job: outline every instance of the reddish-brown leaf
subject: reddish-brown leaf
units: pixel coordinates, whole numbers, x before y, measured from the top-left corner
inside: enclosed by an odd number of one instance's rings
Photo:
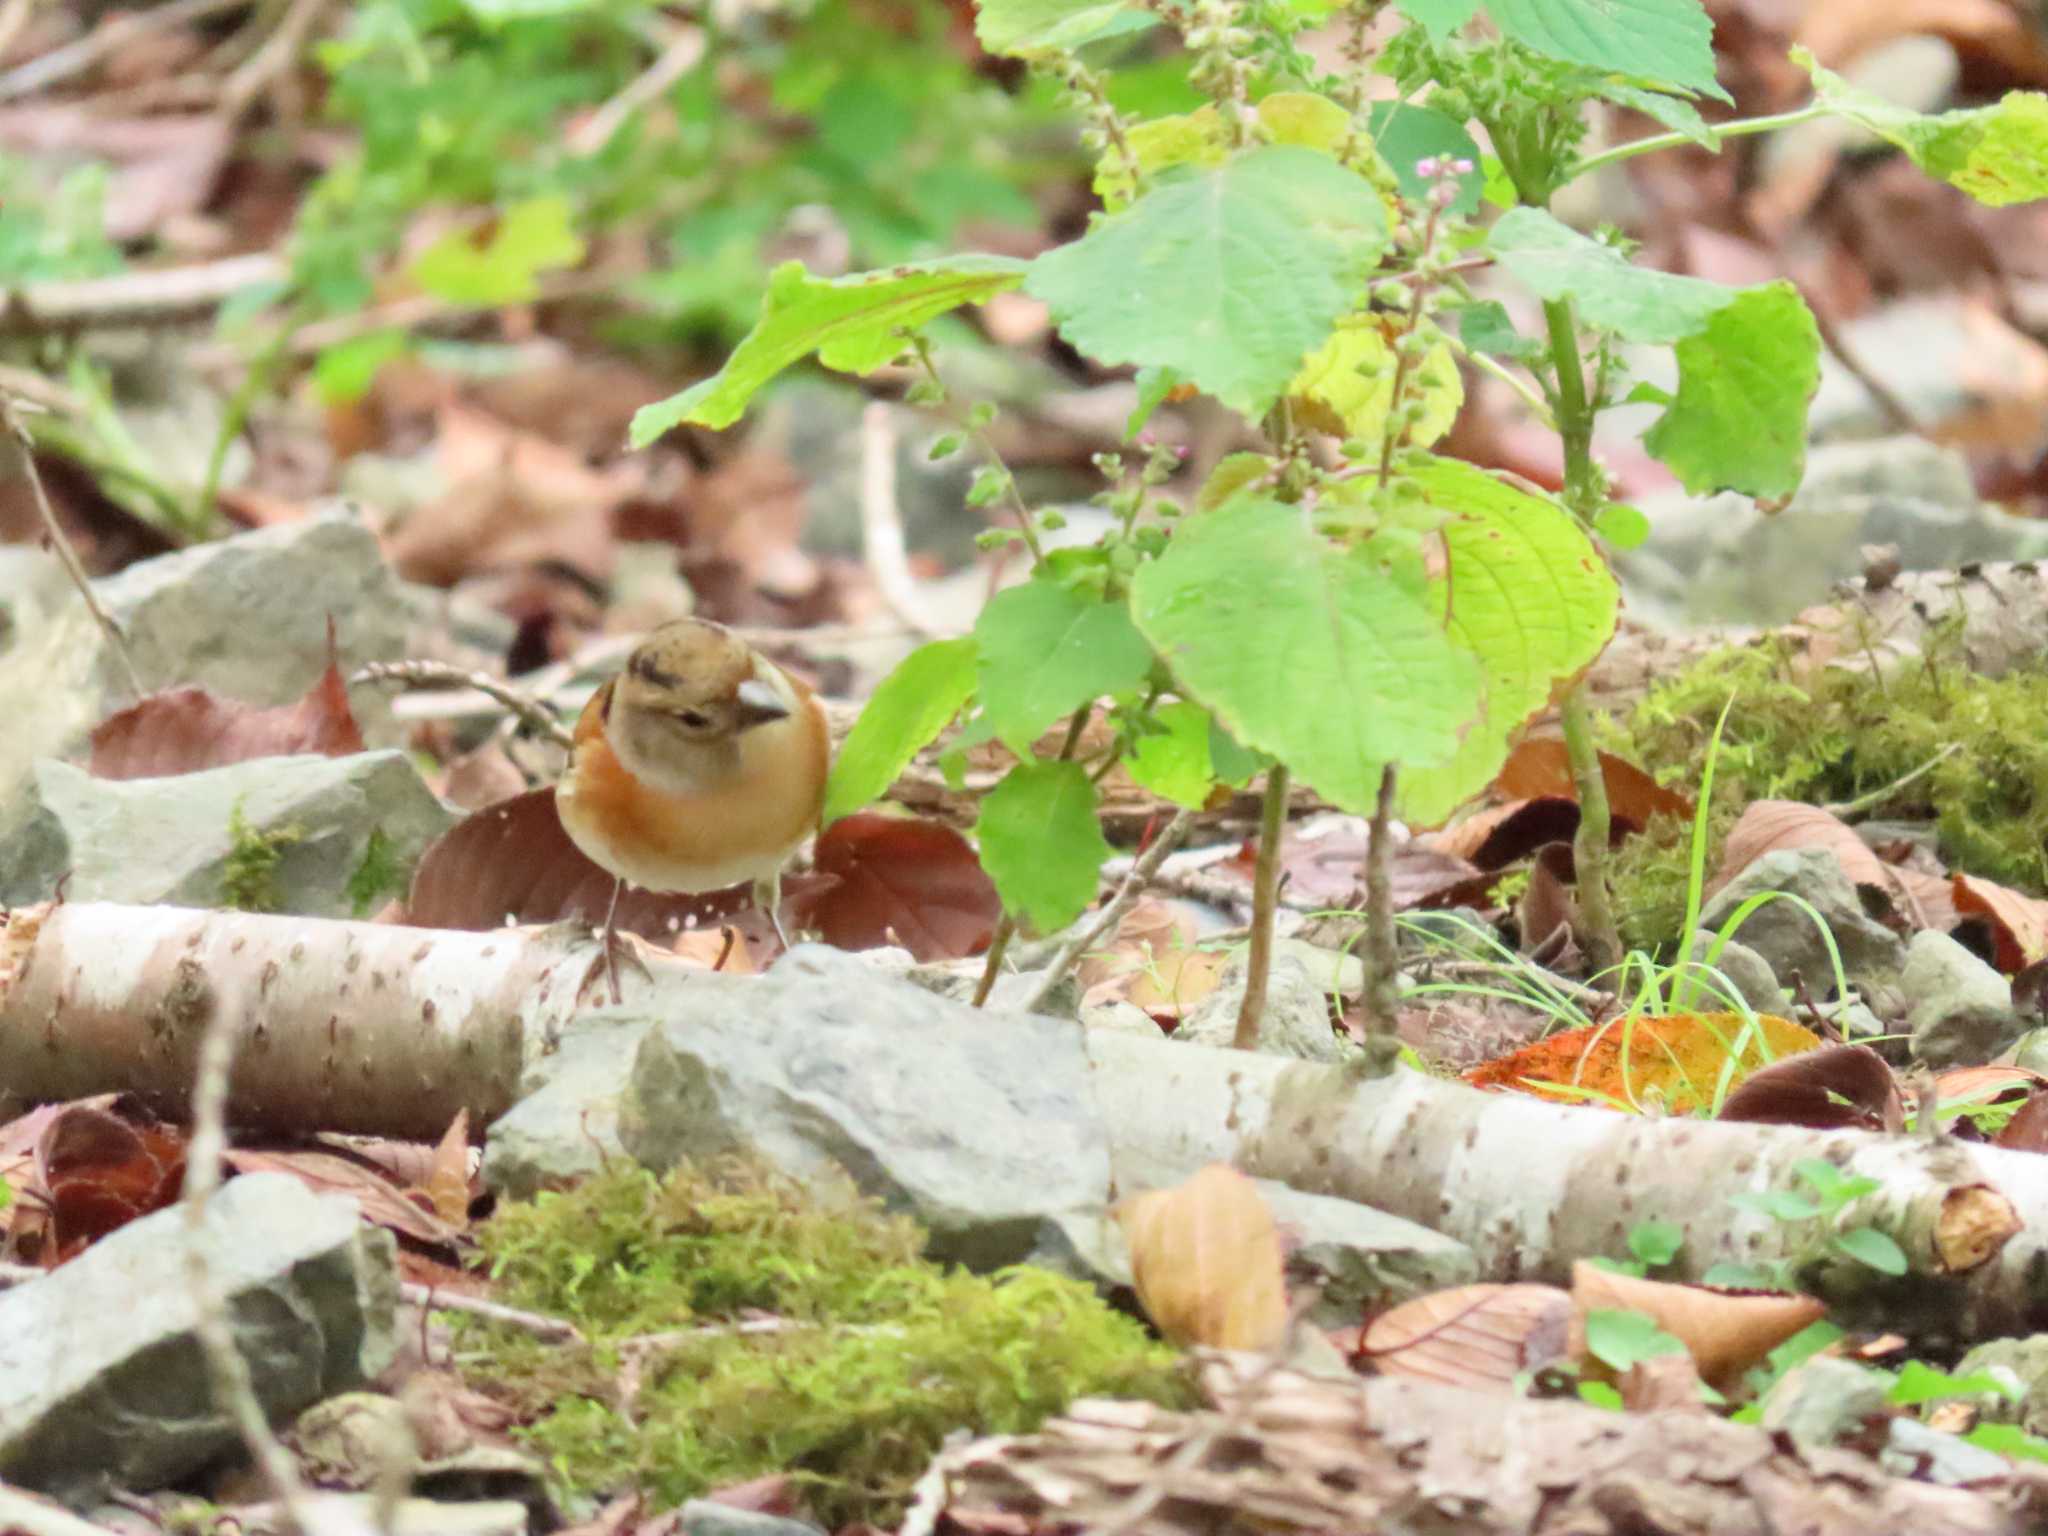
[[[1897,1133],[1903,1126],[1904,1110],[1896,1079],[1889,1066],[1875,1051],[1864,1045],[1838,1045],[1793,1055],[1758,1070],[1729,1094],[1720,1111],[1720,1119],[1756,1123],[1798,1125],[1816,1129],[1855,1128]]]
[[[72,1104],[62,1108],[43,1128],[35,1150],[36,1180],[49,1206],[54,1251],[49,1262],[60,1263],[124,1224],[174,1203],[186,1166],[182,1134],[123,1101]]]
[[[2028,896],[1986,879],[1960,874],[1953,877],[1953,897],[1956,910],[1967,915],[1982,915],[1990,922],[1996,947],[1995,961],[1999,969],[2012,974],[2032,963],[2048,957],[2048,900]]]
[[[293,704],[265,707],[223,697],[199,686],[156,691],[101,722],[91,735],[90,772],[105,779],[128,779],[177,775],[266,757],[297,754],[341,756],[364,751],[364,740],[352,713],[335,652],[333,620],[328,629],[329,664],[303,698]]]
[[[1708,1382],[1726,1390],[1748,1368],[1761,1362],[1769,1352],[1825,1314],[1824,1304],[1804,1295],[1734,1293],[1616,1273],[1581,1260],[1573,1264],[1573,1297],[1582,1313],[1606,1309],[1637,1311],[1648,1315],[1684,1345]]]
[[[1334,907],[1353,907],[1362,897],[1368,842],[1368,824],[1361,818],[1338,819],[1318,832],[1289,835],[1282,850],[1283,873],[1289,895]],[[1398,841],[1393,850],[1390,872],[1396,911],[1481,901],[1494,881],[1433,834]],[[1256,868],[1257,840],[1247,839],[1231,859],[1215,866],[1216,871],[1241,878],[1249,887]]]
[[[616,884],[615,877],[582,853],[560,824],[552,788],[543,786],[473,813],[430,845],[416,866],[404,919],[417,926],[484,931],[511,923],[532,924],[572,921],[602,924]],[[640,934],[664,946],[685,929],[738,921],[744,912],[750,939],[757,925],[765,944],[773,945],[773,934],[745,886],[699,895],[660,894],[629,886],[620,894],[614,923],[620,931]],[[784,885],[793,894],[796,880]]]
[[[2040,1153],[2048,1152],[2048,1093],[2036,1091],[1995,1137],[1995,1144],[2004,1148]]]
[[[833,877],[834,884],[815,888],[791,903],[798,926],[820,933],[831,945],[854,950],[899,945],[923,961],[971,956],[986,950],[1001,915],[1001,901],[968,842],[955,830],[938,822],[866,812],[836,820],[818,839],[814,862],[818,875]]]
[[[1512,799],[1559,798],[1577,801],[1577,787],[1570,768],[1565,744],[1558,739],[1530,737],[1518,742],[1496,780],[1500,793]],[[1658,784],[1650,775],[1626,760],[1601,751],[1598,757],[1612,815],[1639,830],[1658,814],[1688,819],[1693,815],[1693,803],[1683,795]]]

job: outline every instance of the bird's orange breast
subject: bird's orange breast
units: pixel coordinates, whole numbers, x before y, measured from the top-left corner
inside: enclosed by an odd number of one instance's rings
[[[557,789],[557,807],[564,827],[581,849],[606,870],[648,890],[693,893],[720,889],[777,873],[817,826],[829,762],[829,735],[822,709],[806,689],[790,718],[745,731],[739,741],[739,770],[718,786],[685,795],[658,790],[632,775],[615,753],[603,729],[606,690],[600,690],[577,724],[571,765]]]

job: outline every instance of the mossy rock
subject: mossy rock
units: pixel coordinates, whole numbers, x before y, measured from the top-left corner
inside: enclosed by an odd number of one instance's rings
[[[480,1234],[504,1301],[572,1319],[589,1343],[553,1346],[496,1325],[461,1318],[468,1379],[517,1410],[524,1440],[547,1459],[565,1494],[598,1496],[633,1487],[664,1508],[727,1484],[773,1473],[791,1473],[828,1529],[853,1521],[889,1526],[949,1432],[1026,1433],[1079,1397],[1113,1395],[1187,1407],[1193,1396],[1178,1355],[1076,1281],[1025,1265],[983,1276],[926,1262],[922,1231],[843,1187],[802,1185],[757,1168],[734,1164],[708,1172],[685,1167],[660,1180],[639,1168],[604,1173],[574,1190],[504,1207]],[[766,1315],[774,1327],[745,1333],[735,1325]]]

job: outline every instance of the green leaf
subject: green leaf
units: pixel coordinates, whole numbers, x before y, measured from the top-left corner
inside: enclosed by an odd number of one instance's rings
[[[1575,1389],[1578,1397],[1589,1406],[1613,1412],[1625,1411],[1625,1401],[1617,1388],[1606,1382],[1589,1380],[1578,1382]]]
[[[1288,387],[1288,395],[1325,407],[1332,419],[1309,422],[1338,436],[1360,438],[1376,443],[1385,435],[1398,361],[1376,318],[1365,316],[1340,324],[1325,343],[1310,355]],[[1411,369],[1405,382],[1407,400],[1424,408],[1406,435],[1409,446],[1428,447],[1448,432],[1464,402],[1463,380],[1454,354],[1434,326],[1424,322],[1423,335],[1437,338]]]
[[[1759,1192],[1744,1192],[1728,1196],[1728,1202],[1736,1208],[1764,1216],[1776,1222],[1805,1221],[1821,1214],[1821,1208],[1809,1200],[1790,1191],[1774,1190]]]
[[[1428,763],[1449,757],[1478,706],[1479,665],[1452,644],[1422,598],[1362,550],[1341,551],[1316,533],[1301,508],[1264,499],[1242,499],[1182,522],[1163,556],[1141,568],[1132,582],[1131,603],[1136,624],[1165,658],[1187,694],[1212,709],[1238,741],[1276,756],[1336,805],[1361,814],[1371,810],[1385,762]]]
[[[929,642],[906,656],[875,690],[838,753],[827,784],[823,820],[827,823],[861,809],[885,792],[919,751],[937,737],[973,692],[977,650],[972,637]]]
[[[1959,188],[1986,205],[1999,206],[2048,197],[2048,94],[2013,90],[1995,105],[1930,115],[1915,112],[1855,86],[1819,65],[1808,48],[1793,48],[1792,60],[1809,72],[1820,100],[1836,113],[1861,125],[1903,150],[1922,170]]]
[[[1468,348],[1498,356],[1520,359],[1532,358],[1544,351],[1541,343],[1518,332],[1505,307],[1496,300],[1483,300],[1457,309],[1460,338]]]
[[[1712,41],[1713,24],[1700,0],[1486,0],[1486,9],[1504,35],[1545,56],[1706,94],[1725,101],[1730,99],[1717,83]]]
[[[1784,1289],[1777,1277],[1764,1268],[1725,1261],[1720,1261],[1713,1265],[1701,1276],[1700,1283],[1706,1287],[1734,1290],[1772,1291]]]
[[[1595,531],[1610,545],[1618,549],[1627,550],[1639,547],[1646,541],[1652,529],[1647,516],[1638,509],[1628,504],[1611,502],[1604,505],[1595,517]]]
[[[1572,299],[1582,320],[1631,340],[1649,343],[1674,343],[1701,330],[1712,315],[1733,301],[1738,290],[1699,279],[1664,273],[1636,265],[1616,250],[1576,232],[1543,210],[1519,206],[1503,216],[1491,231],[1490,244],[1505,268],[1544,300]]]
[[[502,213],[480,245],[468,229],[454,230],[435,242],[413,262],[409,275],[427,292],[455,303],[479,306],[498,306],[528,302],[539,296],[538,274],[574,266],[583,259],[586,244],[574,229],[572,208],[566,198],[551,194],[515,204]]]
[[[1919,1360],[1909,1360],[1901,1369],[1887,1396],[1890,1403],[1899,1406],[1914,1406],[1955,1397],[1993,1394],[2015,1402],[2024,1400],[2025,1391],[1991,1371],[1978,1371],[1963,1377],[1939,1370]]]
[[[1127,6],[1117,0],[1007,0],[980,0],[975,23],[977,39],[991,53],[1020,57],[1033,57],[1075,49],[1089,43],[1142,30],[1154,25],[1157,20],[1139,8]]]
[[[1378,153],[1395,174],[1402,195],[1415,200],[1426,198],[1434,183],[1415,174],[1415,163],[1426,157],[1471,160],[1475,170],[1456,179],[1457,195],[1448,211],[1467,218],[1479,208],[1484,182],[1481,151],[1463,125],[1441,112],[1405,103],[1381,102],[1370,107],[1367,123]]]
[[[1482,710],[1451,756],[1436,763],[1404,764],[1397,791],[1402,816],[1422,825],[1435,825],[1491,782],[1505,760],[1511,736],[1550,701],[1558,683],[1588,668],[1613,635],[1619,617],[1620,589],[1607,564],[1577,519],[1553,501],[1511,487],[1469,464],[1433,457],[1411,468],[1406,477],[1444,517],[1438,529],[1446,567],[1440,591],[1449,590],[1447,630],[1450,640],[1474,656],[1482,677]]]
[[[1667,128],[1682,134],[1703,148],[1718,150],[1720,138],[1715,129],[1705,122],[1697,108],[1685,99],[1603,77],[1591,83],[1594,93],[1607,100],[1643,113]]]
[[[1471,20],[1478,10],[1478,0],[1396,0],[1396,8],[1411,21],[1421,26],[1435,39],[1445,38]]]
[[[382,328],[323,349],[314,364],[314,383],[323,403],[330,405],[349,404],[364,398],[384,365],[410,350],[410,334],[402,328]]]
[[[1133,625],[1125,607],[1051,579],[1033,579],[1000,592],[985,605],[974,629],[979,652],[979,698],[999,740],[1021,756],[1029,754],[1035,741],[1052,724],[1098,698],[1142,685],[1153,664],[1152,649]]]
[[[1669,409],[1644,435],[1645,448],[1674,471],[1687,490],[1696,495],[1729,488],[1759,497],[1788,497],[1798,486],[1804,470],[1807,406],[1819,383],[1819,334],[1814,318],[1795,287],[1783,281],[1738,291],[1733,301],[1712,315],[1703,331],[1678,343],[1679,388]]]
[[[1648,1220],[1635,1225],[1628,1234],[1628,1245],[1632,1254],[1647,1266],[1659,1267],[1672,1263],[1683,1245],[1684,1229],[1678,1223],[1661,1220]]]
[[[1274,472],[1277,462],[1267,455],[1245,450],[1224,455],[1217,463],[1196,493],[1195,504],[1196,511],[1210,511],[1230,501],[1241,492]]]
[[[1981,1424],[1963,1437],[1967,1443],[2010,1457],[2048,1463],[2048,1440],[2032,1434],[2015,1424]]]
[[[1645,1314],[1630,1309],[1588,1309],[1585,1321],[1587,1350],[1597,1359],[1617,1372],[1623,1372],[1642,1362],[1660,1357],[1687,1353],[1684,1345]]]
[[[1196,810],[1203,806],[1217,785],[1211,754],[1212,716],[1199,705],[1184,700],[1162,705],[1154,714],[1164,730],[1140,737],[1123,763],[1134,782],[1177,804]]]
[[[1146,368],[1140,370],[1136,378],[1137,403],[1126,422],[1123,437],[1124,443],[1130,443],[1136,438],[1157,409],[1181,382],[1177,375],[1169,368]]]
[[[1837,1234],[1833,1245],[1842,1252],[1883,1275],[1898,1276],[1905,1274],[1909,1266],[1905,1253],[1890,1236],[1874,1228],[1860,1227]]]
[[[1113,852],[1102,835],[1096,813],[1096,791],[1083,767],[1073,762],[1033,760],[1018,764],[984,797],[976,830],[983,866],[999,890],[1006,911],[1023,918],[1041,933],[1056,931],[1074,920],[1095,898],[1100,867]]]
[[[1326,341],[1338,317],[1356,308],[1389,236],[1385,207],[1370,183],[1323,154],[1296,146],[1275,146],[1244,153],[1223,166],[1168,178],[1123,212],[1101,217],[1083,238],[1045,253],[1032,264],[1025,287],[1049,305],[1063,338],[1098,361],[1169,367],[1234,410],[1258,417],[1277,399],[1309,353]]]
[[[771,274],[760,318],[716,375],[635,413],[630,432],[632,447],[645,447],[675,426],[688,422],[719,429],[737,420],[752,396],[784,369],[814,351],[825,366],[845,372],[866,373],[890,363],[904,349],[903,333],[963,304],[980,302],[1021,282],[1025,264],[1006,257],[970,254],[832,279],[815,278],[796,261],[784,263]]]

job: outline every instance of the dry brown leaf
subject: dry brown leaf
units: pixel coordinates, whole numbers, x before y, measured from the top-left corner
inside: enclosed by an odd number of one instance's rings
[[[1145,1011],[1158,1021],[1175,1022],[1217,986],[1224,964],[1224,956],[1196,948],[1197,924],[1181,904],[1148,897],[1135,904],[1121,921],[1108,945],[1086,957],[1076,971],[1084,990],[1084,1008],[1125,1000]]]
[[[1735,1294],[1611,1272],[1584,1260],[1573,1263],[1573,1298],[1582,1312],[1612,1309],[1644,1313],[1683,1344],[1706,1382],[1724,1391],[1775,1348],[1825,1314],[1825,1305],[1812,1297],[1763,1294]]]
[[[457,1112],[435,1150],[424,1192],[433,1211],[455,1230],[467,1230],[472,1199],[471,1160],[468,1112],[466,1108]]]
[[[342,756],[363,751],[365,744],[350,707],[346,685],[336,661],[333,619],[328,626],[329,664],[302,699],[293,704],[265,707],[228,699],[200,687],[186,687],[153,693],[102,721],[90,736],[90,771],[100,778],[119,779],[172,776],[266,757],[299,754]]]
[[[34,1149],[34,1167],[28,1204],[41,1206],[50,1242],[36,1257],[49,1268],[62,1263],[118,1227],[175,1203],[185,1170],[184,1132],[159,1121],[128,1096],[63,1104],[41,1125]]]
[[[424,1200],[414,1201],[376,1169],[335,1152],[294,1149],[229,1148],[223,1159],[236,1173],[275,1172],[289,1174],[317,1193],[339,1193],[355,1198],[364,1219],[420,1244],[446,1248],[459,1246],[463,1239],[463,1228],[446,1221],[429,1209]]]
[[[1846,823],[1822,808],[1798,801],[1758,800],[1747,806],[1725,841],[1722,864],[1705,889],[1712,894],[1765,854],[1784,849],[1823,847],[1835,853],[1847,877],[1854,883],[1875,885],[1891,891],[1896,876]]]
[[[1956,1274],[1971,1272],[1996,1256],[2023,1225],[2009,1198],[1987,1184],[1956,1186],[1945,1193],[1935,1226],[1934,1245],[1941,1273]]]
[[[1362,1353],[1378,1372],[1467,1387],[1505,1390],[1523,1373],[1585,1358],[1583,1323],[1569,1293],[1555,1287],[1535,1284],[1473,1284],[1423,1296],[1383,1313],[1365,1330]]]
[[[939,821],[863,811],[837,820],[818,837],[813,862],[819,882],[791,906],[797,925],[816,932],[834,946],[855,951],[893,945],[905,947],[920,961],[962,958],[986,951],[1001,917],[1001,901],[970,843],[957,831]]]
[[[2017,973],[2029,964],[2048,957],[2048,900],[2031,897],[1981,877],[1960,874],[1953,876],[1952,891],[1956,911],[1968,915],[1980,915],[1989,920],[1996,948],[1995,963],[2002,972]]]
[[[2002,1148],[2038,1153],[2048,1152],[2048,1093],[2035,1092],[1997,1135],[1994,1143]]]
[[[1500,793],[1511,799],[1561,798],[1577,802],[1578,795],[1565,744],[1552,737],[1525,737],[1512,751],[1495,781]],[[1598,757],[1612,815],[1639,830],[1658,814],[1690,820],[1694,813],[1694,803],[1682,794],[1659,785],[1647,772],[1623,759],[1601,751]]]
[[[1717,1118],[1754,1123],[1797,1125],[1815,1129],[1855,1128],[1896,1133],[1904,1126],[1904,1106],[1897,1080],[1890,1066],[1869,1046],[1844,1044],[1794,1055],[1758,1070],[1727,1095]]]
[[[1637,1361],[1620,1374],[1617,1383],[1624,1407],[1632,1412],[1671,1410],[1707,1412],[1707,1405],[1702,1396],[1700,1371],[1689,1354],[1668,1354]]]
[[[1577,801],[1559,795],[1512,802],[1478,811],[1453,825],[1426,835],[1427,845],[1467,861],[1481,872],[1500,871],[1550,843],[1570,843],[1580,821]]]
[[[1211,1164],[1174,1188],[1147,1192],[1120,1202],[1114,1210],[1130,1247],[1136,1292],[1160,1333],[1177,1343],[1243,1350],[1268,1350],[1280,1344],[1288,1322],[1281,1243],[1271,1212],[1250,1178],[1225,1164]]]

